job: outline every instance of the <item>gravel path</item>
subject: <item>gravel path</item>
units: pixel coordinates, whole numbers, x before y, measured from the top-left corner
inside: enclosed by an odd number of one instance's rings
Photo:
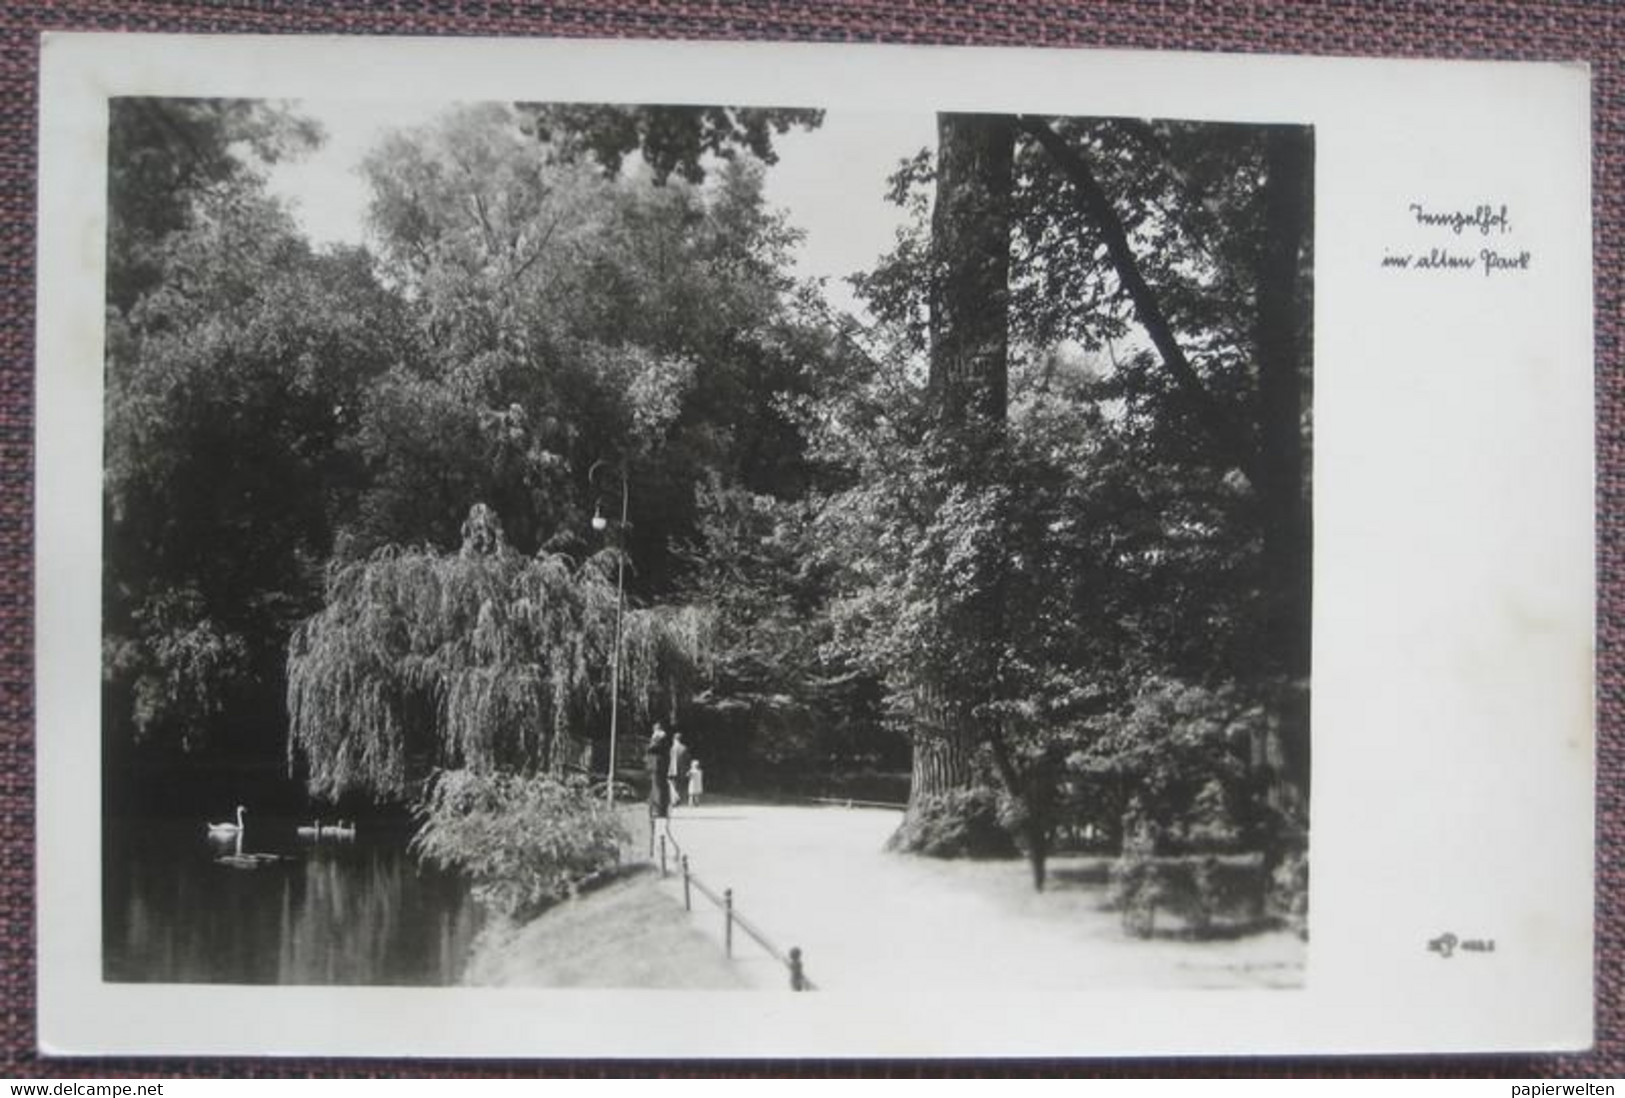
[[[887,810],[724,804],[674,810],[670,834],[689,856],[692,872],[717,892],[732,887],[735,905],[781,949],[802,948],[808,976],[821,988],[856,990],[911,988],[1018,990],[1087,990],[1092,988],[1301,987],[1306,946],[1288,933],[1270,932],[1231,941],[1136,940],[1125,937],[1116,914],[1102,909],[1105,890],[1081,859],[1053,859],[1050,889],[1034,893],[1025,863],[945,861],[887,854],[882,845],[900,821],[900,813]],[[735,929],[735,956],[741,973],[755,987],[786,987],[786,970]],[[722,913],[695,892],[693,924],[721,943]],[[681,902],[682,884],[674,860],[664,887]]]

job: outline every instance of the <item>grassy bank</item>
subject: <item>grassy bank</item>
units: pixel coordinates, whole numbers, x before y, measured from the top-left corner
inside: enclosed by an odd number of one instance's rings
[[[631,867],[608,883],[554,907],[523,926],[501,925],[488,928],[476,943],[463,981],[470,985],[575,988],[706,989],[744,988],[747,984],[714,943],[697,931],[674,898],[661,888],[658,872],[646,865]]]

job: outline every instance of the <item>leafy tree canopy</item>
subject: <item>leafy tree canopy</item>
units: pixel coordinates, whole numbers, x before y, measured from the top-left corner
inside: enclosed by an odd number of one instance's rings
[[[166,236],[192,225],[201,214],[200,201],[208,198],[218,202],[262,184],[266,166],[311,150],[323,139],[321,128],[284,105],[248,100],[118,97],[110,100],[108,297],[111,305],[124,310],[164,275],[166,267],[150,250],[160,246]]]
[[[111,726],[195,749],[225,726],[240,750],[281,737],[275,714],[282,643],[293,623],[313,608],[320,570],[353,484],[354,468],[338,446],[360,394],[397,351],[398,310],[374,282],[367,257],[352,251],[313,255],[288,216],[264,192],[261,163],[301,149],[317,137],[315,127],[272,105],[239,102],[130,99],[112,105],[105,478],[106,529],[105,640]]]
[[[418,356],[378,386],[371,395],[357,446],[378,474],[354,529],[354,553],[423,537],[451,537],[468,498],[484,498],[502,511],[514,544],[534,548],[547,535],[584,529],[595,498],[585,472],[605,457],[626,470],[638,515],[629,533],[633,584],[649,595],[670,590],[682,571],[673,549],[694,535],[693,485],[714,471],[763,489],[808,482],[803,440],[781,402],[807,390],[806,376],[834,352],[819,316],[787,273],[796,234],[762,200],[762,166],[745,158],[727,162],[702,185],[676,181],[658,187],[645,177],[614,177],[557,157],[551,148],[521,133],[512,109],[484,104],[385,142],[364,165],[375,194],[371,210],[387,277],[411,300]]]
[[[520,104],[526,129],[565,159],[592,158],[611,174],[619,172],[627,155],[638,151],[661,184],[674,174],[693,184],[705,179],[707,157],[732,161],[743,148],[765,164],[777,163],[771,139],[794,127],[814,128],[823,122],[822,110],[780,108],[694,107],[658,105],[557,104]]]

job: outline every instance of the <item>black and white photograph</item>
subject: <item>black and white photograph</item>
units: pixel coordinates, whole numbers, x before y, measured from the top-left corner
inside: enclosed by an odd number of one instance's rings
[[[1298,987],[1307,937],[1313,133],[1309,127],[949,112],[896,116],[769,108],[488,102],[360,114],[347,104],[131,97],[110,102],[103,717],[104,978],[115,981],[673,988],[885,988]]]
[[[54,306],[102,326],[43,325],[40,497],[83,512],[41,531],[81,581],[44,592],[41,786],[42,860],[70,830],[90,864],[44,870],[45,904],[71,879],[100,899],[70,965],[42,946],[43,1005],[84,1048],[450,1055],[1153,1052],[1515,1047],[1520,1032],[1573,1034],[1568,1007],[1549,1027],[1447,1014],[1507,975],[1577,1008],[1586,808],[1542,811],[1589,780],[1589,695],[1551,683],[1589,642],[1589,448],[1552,440],[1589,415],[1590,363],[1574,313],[1538,306],[1567,286],[1566,173],[1532,191],[1527,165],[1465,190],[1427,149],[1433,130],[1346,119],[1369,74],[1216,59],[1171,94],[1143,92],[1164,70],[1122,55],[1066,95],[1064,58],[993,57],[988,75],[1032,71],[1038,91],[978,97],[953,88],[972,51],[753,49],[754,83],[646,45],[619,89],[555,42],[548,78],[430,93],[430,82],[282,78],[271,59],[245,77],[96,82],[91,111],[60,131],[95,149],[100,218],[43,217],[64,228],[47,257],[100,256]],[[1538,451],[1553,480],[1469,492],[1458,470],[1525,467]],[[1382,980],[1437,1016],[1412,1032],[1368,1012]],[[245,1004],[262,1037],[184,1021],[191,1003]],[[1563,365],[1539,381],[1464,348],[1524,363],[1531,344]],[[860,59],[845,90],[809,94],[834,54]],[[621,1004],[617,1036],[597,1033],[584,1002]],[[1094,1027],[1066,1049],[1066,1002]],[[1502,859],[1532,871],[1510,902]],[[907,94],[879,95],[888,56]],[[52,715],[77,731],[44,747]],[[652,1045],[629,1037],[676,1013]]]

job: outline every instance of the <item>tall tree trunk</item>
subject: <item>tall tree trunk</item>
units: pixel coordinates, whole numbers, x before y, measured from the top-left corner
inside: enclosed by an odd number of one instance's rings
[[[1257,269],[1258,288],[1255,341],[1257,352],[1258,491],[1263,513],[1263,566],[1272,587],[1265,625],[1272,671],[1289,680],[1305,681],[1309,673],[1312,611],[1312,530],[1309,500],[1309,461],[1303,426],[1309,399],[1309,264],[1313,193],[1313,137],[1307,127],[1279,126],[1268,129],[1265,139],[1265,180],[1262,193],[1264,228]],[[1285,780],[1298,809],[1307,810],[1310,768],[1308,728],[1293,706],[1286,716],[1280,742]]]
[[[1010,209],[1015,129],[1010,116],[942,113],[938,117],[938,166],[932,224],[934,271],[931,293],[931,338],[929,386],[948,445],[948,476],[961,479],[982,471],[1003,434],[1008,400],[1008,332]],[[916,729],[908,817],[911,821],[923,798],[970,787],[975,781],[976,730],[968,715],[974,704],[990,694],[992,682],[945,682],[928,666],[916,670]],[[974,641],[990,652],[997,648],[1000,624],[992,620]]]
[[[932,224],[932,244],[936,269],[932,293],[930,387],[945,422],[955,429],[1000,430],[1006,416],[1008,392],[1008,292],[1014,121],[1010,116],[946,114],[938,114],[938,166]]]
[[[914,809],[920,797],[970,787],[974,780],[975,737],[969,722],[957,715],[953,705],[942,697],[939,689],[921,690],[916,694],[909,808]]]

